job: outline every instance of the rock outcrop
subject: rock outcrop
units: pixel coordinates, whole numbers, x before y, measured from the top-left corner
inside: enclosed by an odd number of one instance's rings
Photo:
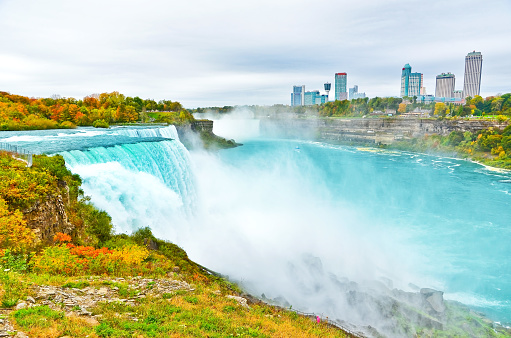
[[[491,127],[503,129],[508,125],[494,121],[482,120],[443,120],[408,118],[352,118],[334,119],[330,118],[312,119],[298,119],[262,119],[260,125],[262,133],[270,136],[307,138],[319,140],[339,142],[352,142],[372,144],[389,144],[402,139],[420,137],[430,134],[447,135],[453,131],[468,131],[473,132]]]
[[[52,240],[54,235],[58,232],[69,233],[74,229],[74,225],[70,223],[66,210],[66,206],[70,204],[69,189],[65,181],[58,181],[59,191],[53,195],[49,195],[43,200],[38,201],[31,206],[22,211],[28,227],[32,229],[36,235],[38,241],[42,241],[47,242]]]
[[[0,309],[0,330],[0,337],[11,337],[13,333],[18,337],[27,337],[24,333],[16,330],[8,318],[11,311],[46,305],[55,310],[64,312],[67,317],[77,316],[92,326],[99,325],[100,316],[93,316],[90,310],[100,302],[116,302],[135,305],[142,299],[148,296],[155,297],[165,297],[179,291],[194,291],[193,286],[181,280],[169,279],[151,279],[139,277],[119,278],[103,278],[91,277],[82,281],[87,286],[89,281],[99,285],[80,288],[61,287],[48,285],[35,285],[32,290],[34,297],[29,296],[24,300],[19,301],[14,309]],[[137,321],[137,317],[130,317],[132,321]],[[119,285],[126,287],[121,291]]]

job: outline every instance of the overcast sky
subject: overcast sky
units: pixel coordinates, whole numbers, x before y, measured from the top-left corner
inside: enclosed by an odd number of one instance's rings
[[[481,95],[487,96],[511,91],[511,0],[420,0],[363,0],[353,1],[337,0],[295,1],[281,0],[196,0],[174,1],[91,0],[85,1],[63,0],[0,0],[0,90],[32,97],[48,97],[54,94],[78,98],[94,93],[118,91],[128,96],[179,101],[187,108],[196,107],[253,104],[289,104],[292,85],[305,85],[307,90],[323,90],[323,82],[334,82],[334,72],[348,72],[348,87],[356,85],[370,96],[399,96],[401,68],[408,62],[414,71],[423,73],[428,94],[434,94],[435,76],[443,72],[455,73],[457,90],[463,87],[464,59],[467,53],[476,50],[483,54]]]

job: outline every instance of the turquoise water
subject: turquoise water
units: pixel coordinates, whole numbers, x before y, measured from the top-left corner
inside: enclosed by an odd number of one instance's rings
[[[410,153],[361,148],[333,146],[321,143],[316,143],[275,140],[245,143],[244,147],[221,153],[222,161],[238,167],[264,166],[266,170],[272,170],[284,162],[288,165],[295,165],[310,182],[323,187],[320,198],[322,203],[346,206],[363,214],[366,220],[386,228],[385,233],[395,235],[398,240],[391,245],[402,246],[405,251],[400,254],[414,256],[414,261],[405,268],[421,279],[413,281],[422,286],[433,286],[445,292],[445,298],[458,300],[490,315],[492,319],[511,322],[511,264],[508,258],[511,254],[510,238],[511,232],[511,175],[507,172],[493,170],[464,160]],[[366,230],[371,231],[370,226],[364,225]]]
[[[240,282],[254,293],[272,297],[284,297],[293,307],[354,321],[359,318],[349,312],[342,297],[337,297],[333,279],[344,279],[361,283],[370,280],[391,280],[394,287],[408,290],[411,284],[443,290],[445,298],[461,301],[501,322],[511,323],[511,248],[509,244],[511,219],[511,174],[462,160],[427,155],[362,148],[334,146],[322,143],[261,138],[243,141],[244,146],[211,154],[185,151],[173,127],[103,130],[85,128],[69,131],[0,132],[0,141],[19,145],[35,152],[62,153],[70,168],[84,178],[84,189],[96,205],[111,213],[118,232],[129,232],[141,226],[151,226],[156,235],[176,242],[187,250],[191,258]]]

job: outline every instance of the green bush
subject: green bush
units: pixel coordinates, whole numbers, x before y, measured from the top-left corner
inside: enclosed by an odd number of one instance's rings
[[[65,129],[75,129],[76,127],[76,125],[69,121],[65,121],[60,124],[60,128]]]
[[[93,127],[98,128],[109,128],[109,123],[102,119],[98,119],[93,122]]]

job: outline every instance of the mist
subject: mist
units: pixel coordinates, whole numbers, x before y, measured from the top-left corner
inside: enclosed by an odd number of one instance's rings
[[[65,160],[84,180],[83,189],[97,207],[110,213],[118,232],[128,233],[148,225],[157,237],[172,241],[185,249],[192,260],[239,283],[245,291],[268,302],[364,327],[370,325],[388,336],[407,336],[402,332],[395,332],[395,319],[391,313],[397,297],[415,298],[403,291],[417,292],[421,287],[445,290],[450,298],[463,301],[482,298],[476,292],[483,282],[470,281],[471,272],[460,274],[453,269],[453,257],[459,255],[466,262],[465,252],[472,251],[476,261],[488,248],[472,246],[466,231],[490,219],[491,208],[484,208],[467,222],[465,207],[460,202],[457,179],[474,168],[460,165],[460,161],[423,155],[335,146],[305,140],[267,139],[271,119],[264,121],[264,125],[247,110],[241,110],[229,115],[213,115],[216,134],[245,144],[241,147],[213,152],[196,149],[177,158],[161,160],[161,151],[168,152],[183,146],[177,141],[158,142],[147,145],[124,145],[129,148],[140,147],[138,154],[147,154],[148,160],[138,157],[136,168],[115,162],[89,164]],[[184,181],[186,189],[176,190],[174,180]],[[471,266],[491,275],[485,264]],[[449,229],[453,239],[445,241],[445,229]],[[506,199],[492,199],[492,203],[507,203]],[[128,156],[122,163],[135,160]],[[489,186],[485,180],[477,185]],[[113,151],[121,157],[121,149]],[[452,186],[438,183],[454,182]],[[442,213],[448,207],[449,215]]]

